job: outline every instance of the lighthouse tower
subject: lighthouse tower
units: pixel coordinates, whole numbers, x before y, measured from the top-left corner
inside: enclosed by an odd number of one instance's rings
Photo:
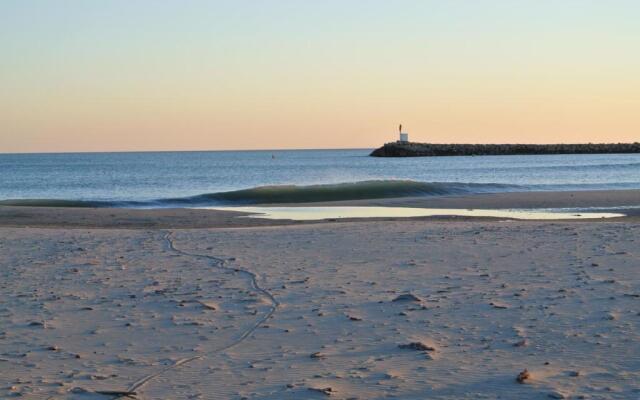
[[[403,133],[402,130],[402,124],[400,124],[399,127],[399,138],[398,142],[401,143],[408,143],[409,141],[408,137],[408,133]]]

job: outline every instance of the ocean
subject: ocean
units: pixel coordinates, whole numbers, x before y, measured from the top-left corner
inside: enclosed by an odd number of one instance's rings
[[[369,158],[370,149],[349,150],[290,150],[256,151],[72,153],[42,154],[0,154],[0,204],[118,207],[191,207],[252,204],[272,202],[284,203],[413,196],[431,196],[515,191],[621,189],[640,189],[640,154],[552,155],[411,158]]]

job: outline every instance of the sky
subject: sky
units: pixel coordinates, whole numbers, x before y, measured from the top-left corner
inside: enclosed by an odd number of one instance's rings
[[[329,148],[371,148],[396,139],[398,123],[402,123],[412,141],[443,143],[531,143],[640,141],[640,2],[633,0],[466,0],[366,0],[233,0],[229,1],[95,0],[1,0],[0,5],[0,152],[27,152]]]

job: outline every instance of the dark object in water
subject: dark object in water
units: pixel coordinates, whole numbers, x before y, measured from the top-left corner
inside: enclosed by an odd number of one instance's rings
[[[431,156],[465,156],[488,155],[523,155],[556,154],[607,154],[640,153],[640,142],[631,143],[587,144],[454,144],[410,143],[390,142],[373,151],[369,156],[382,157],[408,157]]]

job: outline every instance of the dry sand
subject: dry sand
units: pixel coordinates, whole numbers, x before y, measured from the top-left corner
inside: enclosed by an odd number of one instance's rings
[[[224,228],[176,229],[159,217],[150,230],[154,212],[143,218],[135,212],[111,209],[133,229],[109,229],[109,216],[85,210],[85,227],[93,223],[102,229],[83,228],[76,210],[39,210],[60,222],[41,228],[18,226],[0,229],[0,397],[106,399],[118,397],[111,392],[134,392],[139,399],[385,399],[539,399],[543,398],[640,399],[640,224],[633,218],[611,221],[552,222],[477,220],[394,220],[234,227],[239,218],[210,217]],[[179,226],[188,226],[187,211],[163,211]],[[515,377],[527,368],[530,377],[519,384]],[[11,225],[1,217],[18,211],[0,211],[0,224]]]

